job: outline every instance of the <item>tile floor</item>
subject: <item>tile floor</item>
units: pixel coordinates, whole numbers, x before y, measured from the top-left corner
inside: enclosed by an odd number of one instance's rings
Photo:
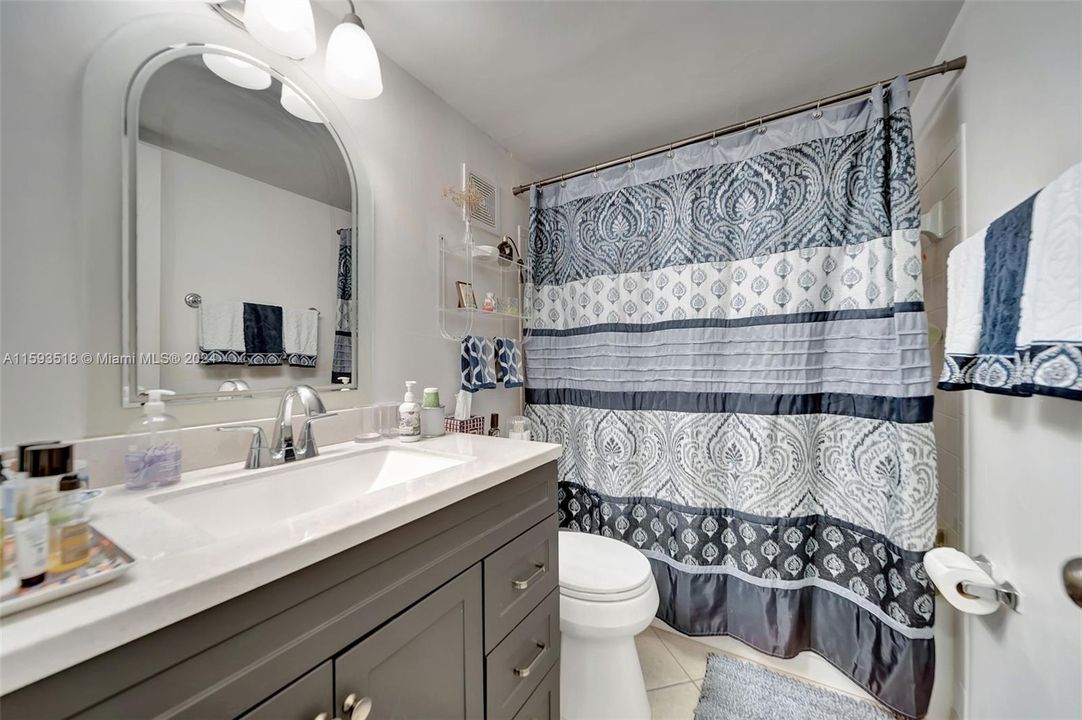
[[[636,643],[651,706],[653,720],[692,720],[698,701],[703,677],[705,673],[707,655],[716,650],[696,641],[651,627],[636,637]]]

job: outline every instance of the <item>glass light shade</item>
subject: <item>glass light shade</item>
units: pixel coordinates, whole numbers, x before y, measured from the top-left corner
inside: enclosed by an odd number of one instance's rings
[[[285,84],[282,84],[282,90],[280,102],[283,108],[296,117],[303,120],[316,123],[323,123],[322,119],[307,101]]]
[[[255,90],[262,90],[268,88],[271,83],[271,76],[266,72],[243,60],[225,55],[209,53],[203,53],[202,59],[207,68],[220,78],[240,87]]]
[[[316,51],[316,39],[313,14],[309,0],[246,0],[244,6],[244,24],[249,33],[262,44],[280,54],[297,59],[308,57]]]
[[[348,97],[366,100],[376,98],[382,93],[383,87],[378,55],[370,37],[360,24],[348,19],[336,27],[329,38],[326,52],[325,69],[326,80],[334,89]]]

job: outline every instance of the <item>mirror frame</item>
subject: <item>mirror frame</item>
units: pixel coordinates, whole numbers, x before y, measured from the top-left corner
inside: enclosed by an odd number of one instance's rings
[[[266,72],[295,92],[316,111],[341,152],[351,184],[351,225],[353,238],[352,287],[353,316],[352,343],[353,380],[348,384],[324,384],[313,386],[319,392],[354,391],[361,389],[360,378],[367,368],[362,368],[359,350],[363,327],[367,327],[367,321],[361,317],[360,259],[367,255],[359,251],[362,240],[358,217],[360,201],[358,180],[353,161],[340,134],[324,110],[298,85],[272,66],[246,53],[222,45],[207,43],[183,43],[166,48],[152,55],[141,63],[128,83],[125,93],[122,134],[122,346],[125,359],[121,387],[121,405],[126,408],[142,407],[143,399],[138,390],[139,353],[137,331],[137,178],[137,150],[139,139],[139,113],[143,92],[150,79],[157,70],[173,60],[209,52],[243,60]],[[168,398],[168,402],[204,402],[222,399],[243,399],[281,395],[288,385],[276,388],[177,394]]]

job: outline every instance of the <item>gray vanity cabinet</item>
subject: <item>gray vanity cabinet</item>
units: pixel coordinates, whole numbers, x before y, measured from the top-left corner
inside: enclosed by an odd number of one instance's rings
[[[555,463],[549,463],[210,609],[1,697],[0,714],[5,720],[76,718],[80,720],[315,720],[319,715],[350,720],[353,713],[342,709],[348,695],[372,702],[368,720],[544,720],[558,716],[559,618]]]
[[[280,720],[284,718],[313,720],[323,713],[330,717],[332,705],[334,674],[332,661],[327,661],[308,673],[242,716],[241,720]]]
[[[479,565],[464,573],[334,660],[335,708],[342,709],[349,695],[371,700],[371,710],[366,720],[465,720],[484,716],[484,685],[482,661],[482,615]]]

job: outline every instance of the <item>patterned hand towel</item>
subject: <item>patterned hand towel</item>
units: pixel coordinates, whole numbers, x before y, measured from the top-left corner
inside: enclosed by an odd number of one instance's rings
[[[246,364],[243,302],[217,302],[204,300],[199,307],[198,318],[198,338],[201,364]]]
[[[1018,357],[1021,391],[1082,400],[1082,164],[1072,167],[1040,192],[1034,202],[1032,233],[1021,304],[1016,350]]]
[[[248,364],[254,366],[272,366],[281,365],[283,353],[283,345],[282,336],[283,332],[282,311],[281,306],[243,303],[243,314],[244,341]]]
[[[503,382],[506,388],[518,388],[524,385],[521,367],[521,354],[516,341],[510,338],[496,337],[495,342],[497,382]]]
[[[283,326],[282,332],[284,350],[288,364],[292,366],[309,367],[316,367],[318,348],[318,327],[319,315],[318,311],[309,309],[294,309],[286,308],[282,310]]]
[[[462,339],[461,359],[460,363],[461,371],[461,388],[472,393],[482,389],[491,389],[496,387],[495,349],[491,340],[487,338],[474,336],[467,336]]]
[[[987,228],[954,249],[948,259],[948,319],[945,360],[938,387],[944,390],[978,389],[992,393],[1022,396],[1037,393],[1082,400],[1082,165],[1076,165],[1035,195],[991,223]]]

